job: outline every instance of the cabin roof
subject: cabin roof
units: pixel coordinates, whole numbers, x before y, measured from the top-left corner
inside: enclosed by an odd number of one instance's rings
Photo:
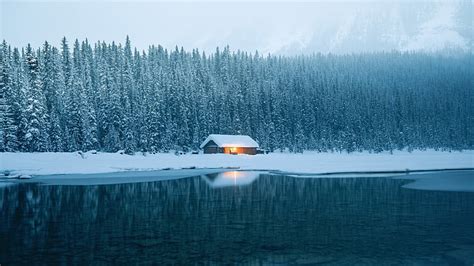
[[[246,135],[230,135],[210,134],[204,141],[200,146],[200,148],[204,148],[209,141],[214,141],[218,147],[237,147],[254,148],[258,148],[259,146],[257,142],[250,137]]]

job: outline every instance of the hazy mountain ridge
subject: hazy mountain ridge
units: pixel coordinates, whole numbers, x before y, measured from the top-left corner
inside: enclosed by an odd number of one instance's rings
[[[437,51],[445,49],[467,51],[471,49],[472,41],[470,36],[472,32],[470,8],[473,7],[468,3],[420,3],[414,4],[399,3],[390,5],[384,4],[373,5],[368,8],[363,6],[333,25],[317,26],[312,27],[313,32],[306,32],[311,37],[309,41],[303,42],[299,39],[294,39],[290,44],[272,52],[280,54],[294,54],[319,52],[326,53],[343,53],[398,50],[403,51]]]
[[[141,50],[147,50],[150,45],[160,45],[172,51],[177,45],[187,50],[198,49],[209,54],[228,45],[233,52],[238,50],[263,54],[293,55],[319,53],[336,53],[340,54],[364,52],[400,50],[453,51],[469,51],[472,46],[472,37],[474,33],[472,29],[473,13],[472,0],[419,0],[415,1],[399,0],[351,0],[349,1],[317,1],[291,2],[281,1],[229,2],[173,3],[169,1],[134,4],[114,2],[94,3],[88,1],[65,3],[38,3],[18,1],[4,3],[1,23],[8,26],[3,27],[0,36],[14,46],[20,47],[29,43],[34,47],[42,46],[45,40],[54,45],[60,45],[60,40],[64,37],[70,40],[82,40],[86,38],[93,43],[98,41],[115,42],[123,41],[128,34],[134,41],[132,45]],[[55,14],[47,18],[42,14]],[[88,14],[88,19],[84,19],[83,14]],[[160,15],[156,16],[156,10],[160,10]],[[123,21],[115,18],[129,18]],[[69,23],[57,23],[57,21],[66,21]],[[30,29],[34,23],[35,31]]]

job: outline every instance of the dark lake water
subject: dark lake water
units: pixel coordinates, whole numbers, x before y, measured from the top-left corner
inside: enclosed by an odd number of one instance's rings
[[[276,265],[325,263],[331,265],[399,264],[408,265],[474,265],[474,192],[447,192],[414,190],[400,187],[412,181],[387,178],[337,178],[317,179],[238,172],[224,174],[203,176],[172,180],[143,183],[90,186],[52,186],[32,184],[21,184],[0,188],[0,265],[25,264],[166,264],[241,264]]]

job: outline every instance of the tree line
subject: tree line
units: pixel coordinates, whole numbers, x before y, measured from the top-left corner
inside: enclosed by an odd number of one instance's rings
[[[2,41],[0,56],[0,151],[21,151],[26,152],[96,150],[112,152],[124,150],[130,154],[137,151],[152,152],[183,151],[196,150],[207,135],[213,133],[250,135],[265,149],[298,152],[308,150],[349,152],[367,150],[373,152],[389,151],[399,149],[436,149],[457,150],[474,148],[472,77],[471,54],[444,55],[419,52],[392,52],[343,55],[321,54],[294,56],[261,55],[257,52],[230,51],[229,46],[209,54],[197,50],[185,51],[182,47],[168,50],[160,46],[151,46],[144,52],[132,47],[128,36],[124,44],[81,41],[75,40],[71,46],[64,37],[58,49],[46,42],[38,50],[28,45],[20,49]]]

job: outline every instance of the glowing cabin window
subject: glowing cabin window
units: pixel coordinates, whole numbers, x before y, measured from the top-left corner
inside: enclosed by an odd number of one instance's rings
[[[231,147],[230,150],[231,153],[236,153],[237,152],[237,148],[235,147]]]

